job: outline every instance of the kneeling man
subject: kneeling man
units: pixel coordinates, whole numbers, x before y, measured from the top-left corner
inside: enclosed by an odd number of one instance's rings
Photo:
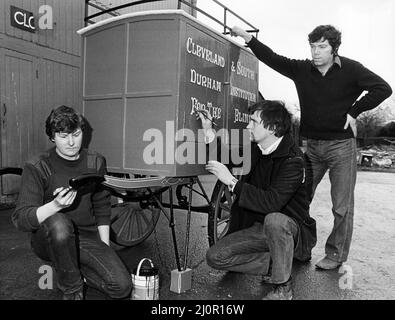
[[[231,209],[231,215],[228,233],[207,251],[207,264],[215,269],[262,275],[265,282],[273,284],[273,289],[264,299],[274,300],[292,299],[291,275],[293,258],[308,262],[311,257],[311,251],[316,243],[316,229],[315,220],[310,217],[305,178],[305,163],[303,153],[295,143],[290,133],[291,123],[291,116],[282,102],[266,100],[251,106],[249,112],[251,117],[248,126],[252,143],[251,150],[251,170],[238,181],[225,165],[216,161],[209,161],[205,168],[231,189],[236,196]],[[199,114],[206,137],[206,142],[216,135],[211,126],[211,115],[203,110]],[[268,274],[270,262],[272,271]]]

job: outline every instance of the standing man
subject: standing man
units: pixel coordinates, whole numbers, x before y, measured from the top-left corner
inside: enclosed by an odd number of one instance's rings
[[[316,242],[316,231],[315,220],[309,216],[309,204],[305,181],[305,163],[303,154],[290,135],[291,116],[282,102],[266,100],[251,106],[249,110],[251,117],[247,128],[253,143],[251,151],[251,170],[238,181],[223,163],[215,161],[208,161],[206,169],[212,173],[237,196],[232,206],[228,233],[209,249],[206,255],[208,265],[216,269],[261,275],[265,276],[264,281],[275,286],[264,299],[269,300],[292,300],[291,270],[294,258],[304,262],[311,259],[311,251]],[[206,110],[199,113],[207,143],[216,135],[211,127],[211,117]],[[273,261],[271,275],[268,275],[269,260]]]
[[[104,175],[106,171],[105,157],[81,147],[85,126],[84,119],[70,107],[62,106],[52,110],[46,121],[46,133],[55,146],[46,152],[30,160],[25,164],[22,175],[20,192],[15,211],[12,215],[12,221],[19,230],[31,233],[31,246],[36,255],[42,259],[51,263],[56,271],[59,289],[63,292],[63,300],[82,300],[84,296],[84,277],[87,284],[103,292],[110,298],[128,298],[131,290],[131,278],[126,268],[114,250],[110,248],[109,231],[111,205],[109,192],[101,186],[91,182],[77,190],[69,188],[69,179],[86,173]]]
[[[312,60],[294,60],[279,55],[245,31],[238,27],[232,28],[232,34],[242,37],[258,59],[268,66],[294,81],[298,94],[301,112],[300,134],[307,139],[307,160],[312,180],[310,193],[312,198],[317,186],[328,169],[331,184],[332,210],[334,218],[334,223],[332,231],[327,240],[325,248],[325,256],[315,264],[320,269],[335,269],[348,259],[353,229],[354,201],[354,191],[357,167],[356,158],[356,118],[363,112],[374,108],[391,95],[392,91],[389,85],[380,77],[356,61],[338,55],[338,50],[341,43],[341,33],[331,25],[322,25],[315,28],[308,36],[311,49]],[[364,91],[368,92],[358,100],[357,99]]]

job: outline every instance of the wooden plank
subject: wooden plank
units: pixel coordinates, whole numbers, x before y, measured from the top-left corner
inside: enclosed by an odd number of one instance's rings
[[[53,108],[53,97],[54,93],[53,86],[53,74],[52,61],[44,59],[43,62],[45,73],[43,74],[44,80],[43,97],[42,102],[43,100],[42,109],[40,110],[42,120],[40,121],[43,121],[43,125],[46,118],[49,114],[51,109]],[[48,139],[43,139],[42,142],[45,147],[49,147],[51,144]]]
[[[27,11],[32,12],[31,7],[31,1],[29,0],[23,0],[21,8]],[[22,31],[22,32],[21,36],[23,40],[28,41],[32,41],[32,33],[27,31]],[[37,24],[37,21],[36,22]]]
[[[38,70],[37,74],[38,78],[33,75],[34,80],[36,84],[33,88],[33,109],[34,111],[32,116],[33,122],[33,138],[34,150],[39,150],[37,151],[43,150],[40,141],[42,140],[42,136],[44,131],[44,127],[42,126],[41,111],[43,104],[43,77],[44,73],[43,68],[43,60],[44,59],[40,58],[35,60],[34,65],[34,70]]]
[[[65,30],[66,40],[66,47],[65,51],[68,53],[73,53],[72,40],[75,35],[75,28],[73,25],[73,20],[72,16],[73,10],[73,1],[63,1],[66,3],[65,8],[65,16],[66,20],[65,23],[66,32]]]
[[[26,32],[22,30],[14,27],[10,27],[13,28],[15,30],[14,35],[14,36],[18,38],[23,39],[23,33]],[[15,0],[15,5],[13,1],[10,3],[12,4],[19,8],[23,8],[23,0],[17,0],[16,2]]]
[[[6,72],[6,88],[5,92],[7,109],[6,114],[5,135],[3,135],[3,148],[2,150],[5,155],[3,165],[21,167],[23,164],[33,153],[32,132],[33,127],[32,120],[33,96],[33,89],[34,83],[33,78],[33,61],[31,57],[7,50],[5,56]],[[12,177],[5,179],[3,192],[8,194],[17,192],[19,182],[16,178]]]
[[[74,94],[75,100],[74,104],[78,109],[82,111],[82,73],[80,69],[81,68],[74,68],[73,76],[74,80],[73,82],[75,87],[74,88]]]
[[[59,11],[57,30],[57,36],[59,40],[58,47],[58,49],[64,52],[66,51],[66,38],[68,35],[66,27],[66,20],[65,15],[67,14],[66,11],[66,5],[65,5],[67,1],[56,1],[56,7],[58,7],[58,13]]]
[[[61,93],[60,90],[61,92],[59,77],[60,79],[60,71],[59,64],[52,61],[53,73],[53,93],[54,91],[53,99],[54,97],[52,107],[58,106],[59,104],[59,98]]]
[[[53,30],[50,32],[46,32],[46,43],[48,47],[57,49],[56,42],[57,35],[58,29],[57,25],[58,17],[58,13],[55,6],[54,5],[54,1],[57,1],[55,0],[48,0],[47,3],[49,5],[52,7],[53,21]]]
[[[15,28],[11,26],[10,21],[10,12],[11,0],[5,0],[4,6],[5,22],[5,33],[10,36],[14,36],[15,34]]]
[[[47,46],[48,44],[48,39],[47,41],[48,35],[48,33],[52,33],[52,30],[40,30],[38,33],[38,42],[40,45]],[[50,5],[50,1],[43,0],[39,0],[39,7],[43,6],[44,5]]]
[[[81,36],[76,33],[76,31],[84,27],[84,20],[83,22],[84,16],[85,5],[84,1],[78,1],[74,2],[73,0],[72,17],[73,15],[73,38],[72,36],[73,43],[73,54],[80,56],[82,55],[81,44]]]
[[[33,123],[32,119],[33,99],[33,88],[36,82],[35,79],[35,72],[33,69],[33,61],[19,60],[20,68],[19,66],[20,74],[20,103],[19,105],[17,121],[19,125],[18,129],[19,143],[20,148],[19,161],[19,166],[21,166],[27,159],[33,155]]]
[[[53,107],[54,103],[54,97],[55,93],[54,86],[54,77],[53,62],[49,60],[46,60],[46,78],[45,91],[46,93],[44,98],[45,102],[45,106],[47,110],[49,110]]]
[[[39,10],[39,0],[31,0],[31,12],[33,12],[35,18],[36,32],[32,34],[31,42],[36,43],[38,42],[39,34],[42,32],[39,27],[39,21],[40,17]]]
[[[4,0],[2,1],[0,1],[0,33],[5,33],[6,17],[6,1]]]
[[[6,73],[5,54],[5,50],[1,48],[0,49],[0,62],[1,60],[0,67],[0,92],[4,93],[0,95],[0,110],[3,110],[3,105],[7,102],[5,92],[6,92]],[[0,139],[1,137],[0,144],[0,166],[3,166],[4,162],[5,151],[5,141],[4,137],[5,131],[3,125],[3,112],[0,112]]]
[[[68,94],[67,89],[67,85],[66,83],[68,79],[67,78],[67,68],[65,64],[56,63],[58,64],[60,69],[59,80],[60,91],[59,100],[59,104],[67,104],[67,96]]]

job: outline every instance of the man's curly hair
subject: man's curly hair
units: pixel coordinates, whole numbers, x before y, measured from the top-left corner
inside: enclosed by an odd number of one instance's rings
[[[275,100],[265,100],[250,106],[248,109],[249,114],[251,115],[258,110],[260,113],[261,122],[266,129],[273,131],[276,137],[280,137],[290,132],[292,124],[292,116],[286,108],[284,102]]]
[[[80,128],[83,132],[85,128],[85,122],[83,117],[72,108],[64,105],[62,105],[54,109],[53,109],[47,118],[45,124],[45,130],[47,135],[52,142],[56,132],[60,132],[71,133]]]
[[[320,25],[315,28],[308,36],[308,40],[310,44],[318,41],[322,39],[327,40],[331,46],[333,50],[333,53],[335,56],[338,55],[338,50],[341,44],[341,32],[331,25]]]

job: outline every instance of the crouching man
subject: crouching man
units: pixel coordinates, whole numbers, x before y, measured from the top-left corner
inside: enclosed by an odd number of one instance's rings
[[[249,110],[251,117],[247,127],[252,142],[251,151],[251,170],[238,181],[224,164],[210,160],[205,168],[213,174],[235,194],[236,198],[231,208],[231,215],[228,233],[208,250],[206,257],[208,265],[216,269],[259,275],[263,275],[264,282],[273,284],[273,290],[262,299],[271,300],[292,300],[291,274],[293,260],[310,261],[311,251],[316,243],[316,229],[315,220],[309,216],[309,207],[305,179],[305,166],[304,155],[295,143],[290,133],[291,123],[291,116],[281,102],[266,100],[251,106]],[[211,142],[215,135],[211,125],[211,115],[203,110],[199,114],[205,134],[205,142]],[[271,263],[271,273],[267,272]]]
[[[57,274],[58,286],[65,300],[82,300],[84,296],[84,278],[87,284],[103,292],[110,298],[128,298],[131,290],[131,278],[126,268],[116,253],[109,245],[109,230],[111,205],[109,192],[100,185],[92,183],[86,185],[77,191],[69,188],[69,179],[82,174],[89,173],[104,175],[106,171],[105,157],[81,147],[85,126],[83,118],[70,107],[60,106],[52,111],[46,121],[46,133],[55,146],[46,152],[29,160],[24,166],[21,182],[20,192],[15,211],[12,215],[12,221],[19,230],[31,233],[31,243],[33,250],[38,257],[52,264]]]

